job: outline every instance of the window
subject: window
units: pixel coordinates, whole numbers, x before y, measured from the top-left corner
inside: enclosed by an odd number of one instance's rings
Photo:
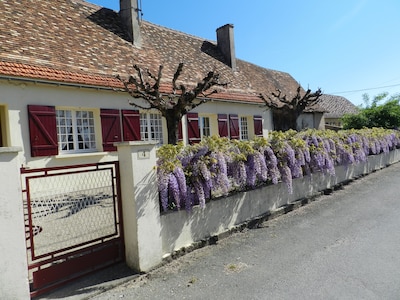
[[[248,140],[249,138],[248,126],[248,122],[247,117],[240,117],[240,139],[243,140]]]
[[[158,141],[160,145],[161,144],[163,143],[162,124],[162,118],[160,114],[152,113],[140,113],[140,131],[141,139],[144,141]]]
[[[29,127],[31,154],[32,157],[49,156],[57,155],[61,153],[71,153],[96,152],[100,147],[100,143],[99,138],[102,141],[103,151],[117,151],[116,142],[140,140],[140,121],[139,110],[100,109],[100,116],[96,115],[94,110],[68,109],[57,109],[53,106],[32,105],[28,105]]]
[[[59,152],[84,152],[96,150],[95,129],[94,117],[92,111],[78,110],[56,110],[57,136]]]
[[[211,134],[210,121],[209,117],[201,117],[199,118],[200,124],[200,130],[201,138],[205,137],[209,137]]]

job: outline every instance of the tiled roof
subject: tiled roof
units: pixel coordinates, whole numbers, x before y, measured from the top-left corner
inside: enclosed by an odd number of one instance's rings
[[[62,83],[72,83],[91,86],[101,86],[113,88],[122,88],[123,86],[121,82],[116,78],[102,75],[89,74],[81,72],[82,73],[60,70],[53,68],[40,66],[36,66],[20,63],[16,63],[4,61],[0,61],[0,74],[16,78],[20,77],[27,78],[34,80],[50,81],[54,81]]]
[[[320,100],[319,105],[325,109],[326,111],[325,118],[339,118],[343,116],[345,114],[354,114],[358,113],[358,108],[347,99],[341,96],[323,94],[320,98]]]
[[[140,48],[135,47],[128,40],[117,12],[91,4],[81,0],[0,0],[0,75],[112,88],[118,88],[122,85],[115,79],[115,75],[127,76],[135,72],[132,67],[133,63],[157,73],[159,65],[164,65],[163,78],[166,90],[179,63],[183,61],[185,65],[181,80],[187,83],[197,83],[211,70],[216,70],[220,75],[221,80],[229,83],[228,88],[211,97],[222,100],[252,102],[259,102],[258,93],[270,94],[278,88],[289,97],[295,94],[298,83],[287,73],[264,68],[239,59],[237,61],[237,72],[233,72],[223,61],[221,54],[214,42],[142,21],[141,25],[142,43]]]

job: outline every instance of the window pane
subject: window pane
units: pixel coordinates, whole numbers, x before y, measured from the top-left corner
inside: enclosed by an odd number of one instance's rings
[[[140,124],[141,140],[145,140],[144,141],[148,140],[148,136],[147,115],[146,113],[140,113]]]
[[[158,143],[161,144],[162,144],[163,140],[162,129],[162,118],[160,114],[156,114],[152,113],[150,114],[151,134],[151,140],[160,142]]]
[[[73,129],[72,126],[72,121],[71,114],[67,113],[67,111],[63,110],[57,110],[56,113],[57,129],[57,133],[59,148],[60,150],[65,151],[74,150],[73,143],[68,143],[73,139],[72,136]]]
[[[89,111],[56,110],[57,120],[57,128],[59,148],[61,151],[68,152],[73,152],[76,150],[94,150],[96,149],[94,121],[93,112]]]
[[[206,137],[211,135],[210,122],[210,121],[209,117],[200,117],[199,120],[199,124],[200,128],[201,138]]]
[[[140,125],[141,139],[144,140],[149,140],[158,141],[160,145],[161,144],[162,144],[163,139],[162,128],[162,118],[160,114],[148,113],[140,113]]]
[[[241,117],[240,120],[240,138],[243,140],[248,140],[248,128],[247,117]]]

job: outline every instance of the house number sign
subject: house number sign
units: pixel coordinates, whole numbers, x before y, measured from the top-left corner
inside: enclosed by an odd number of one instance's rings
[[[141,150],[139,151],[138,152],[138,159],[146,159],[150,158],[150,154],[149,150]]]

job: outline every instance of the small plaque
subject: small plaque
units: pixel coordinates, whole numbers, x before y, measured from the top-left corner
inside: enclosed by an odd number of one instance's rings
[[[149,150],[141,150],[139,151],[138,152],[138,159],[146,159],[150,158],[150,154]]]

